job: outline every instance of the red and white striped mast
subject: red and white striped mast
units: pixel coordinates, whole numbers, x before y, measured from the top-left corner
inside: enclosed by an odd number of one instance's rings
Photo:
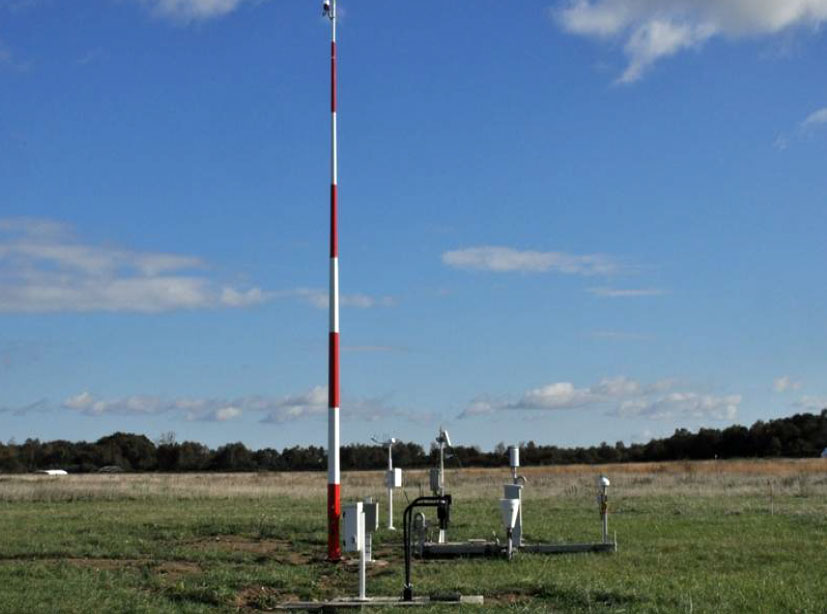
[[[341,505],[340,500],[340,443],[339,420],[340,391],[339,370],[339,294],[338,271],[338,219],[337,184],[338,163],[337,156],[337,80],[336,57],[336,0],[323,0],[323,11],[331,21],[331,178],[330,201],[330,252],[329,291],[329,362],[328,385],[329,400],[328,421],[328,481],[327,504],[328,530],[328,560],[339,561],[341,557],[340,532]]]

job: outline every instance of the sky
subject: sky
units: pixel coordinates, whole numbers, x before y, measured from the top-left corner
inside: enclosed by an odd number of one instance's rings
[[[681,428],[724,427],[827,408],[827,78],[827,0],[566,0],[390,3],[378,0],[339,0],[340,229],[342,442],[353,443],[390,435],[427,445],[445,425],[455,443],[483,447],[528,441],[564,446],[644,442]],[[329,29],[319,2],[286,0],[0,0],[0,440],[93,440],[117,430],[198,441],[214,446],[238,440],[254,448],[326,444],[329,143]]]

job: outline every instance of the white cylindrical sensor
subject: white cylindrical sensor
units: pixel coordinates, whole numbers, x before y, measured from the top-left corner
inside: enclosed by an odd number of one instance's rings
[[[515,446],[510,446],[509,450],[510,468],[519,468],[519,447]]]

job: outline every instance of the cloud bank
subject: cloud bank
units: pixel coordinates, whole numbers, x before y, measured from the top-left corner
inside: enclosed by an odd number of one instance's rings
[[[551,10],[553,16],[567,32],[600,40],[621,41],[628,64],[616,81],[623,83],[631,83],[640,79],[655,62],[687,49],[698,48],[714,37],[735,38],[769,36],[787,30],[804,27],[816,28],[827,19],[827,0],[571,0]]]
[[[165,414],[190,421],[224,422],[239,419],[246,415],[255,415],[260,423],[282,424],[311,419],[322,419],[328,415],[328,392],[326,386],[315,386],[301,393],[278,397],[255,395],[232,398],[200,398],[190,397],[168,398],[151,395],[138,395],[115,398],[101,398],[87,391],[63,400],[62,407],[89,416],[119,415],[124,416],[153,416]],[[387,398],[345,398],[342,403],[342,417],[343,421],[374,422],[389,418],[400,418],[415,422],[431,422],[437,418],[432,414],[423,412],[414,412],[393,407]]]
[[[208,276],[206,264],[198,257],[156,252],[148,252],[84,243],[78,240],[70,226],[48,219],[9,218],[0,220],[0,312],[13,313],[86,312],[97,311],[155,313],[174,310],[231,307],[246,307],[264,302],[269,297],[261,288],[239,288],[222,284]]]
[[[810,412],[819,412],[822,410],[827,409],[827,396],[820,396],[805,395],[793,403],[794,407]]]
[[[257,287],[242,288],[222,283],[212,277],[208,264],[196,256],[133,250],[105,245],[97,245],[79,240],[69,225],[48,219],[0,218],[0,313],[113,312],[158,313],[179,310],[249,307],[276,299],[294,299],[320,309],[328,308],[328,290],[309,288],[269,291]],[[354,293],[340,295],[341,306],[362,309],[396,306],[395,297]]]
[[[148,7],[152,12],[160,17],[186,22],[204,20],[220,17],[228,14],[238,8],[246,0],[139,0],[143,5]]]
[[[520,398],[510,401],[478,397],[460,415],[460,419],[506,411],[522,410],[543,411],[569,410],[581,408],[601,408],[609,415],[621,417],[642,417],[661,420],[668,419],[698,419],[735,420],[742,399],[741,395],[718,396],[688,391],[675,391],[675,380],[662,380],[646,386],[634,379],[623,376],[605,378],[586,388],[577,388],[572,382],[557,382],[526,391]]]
[[[500,246],[478,246],[443,252],[441,262],[450,267],[465,270],[476,270],[503,273],[513,272],[532,273],[558,273],[590,276],[595,275],[611,275],[619,272],[621,266],[609,257],[601,254],[575,255],[562,252],[547,252],[517,249]]]

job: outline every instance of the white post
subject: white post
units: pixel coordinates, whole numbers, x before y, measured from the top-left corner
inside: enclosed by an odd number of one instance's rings
[[[390,474],[393,470],[392,455],[392,443],[388,443],[388,472],[389,470],[388,479],[388,530],[395,530],[393,523],[393,487]]]
[[[393,489],[388,487],[388,527],[387,525],[388,530],[396,531],[393,525]]]
[[[359,580],[359,594],[358,601],[367,601],[366,592],[366,555],[368,535],[366,535],[366,544],[360,551]],[[364,523],[364,514],[363,512],[361,522]]]
[[[444,449],[445,445],[444,441],[440,441],[439,456],[440,456],[439,477],[439,496],[444,496]]]
[[[601,476],[597,478],[598,490],[597,500],[599,505],[599,509],[601,517],[603,543],[609,543],[608,526],[608,487],[610,486],[610,482],[606,476]]]
[[[608,514],[606,509],[604,508],[602,521],[603,533],[603,543],[608,543],[609,540],[608,535]]]
[[[444,496],[444,452],[445,444],[444,440],[440,440],[439,445],[439,459],[440,459],[438,484],[439,486],[439,496]],[[444,544],[446,540],[445,530],[440,527],[438,535],[438,544]]]

